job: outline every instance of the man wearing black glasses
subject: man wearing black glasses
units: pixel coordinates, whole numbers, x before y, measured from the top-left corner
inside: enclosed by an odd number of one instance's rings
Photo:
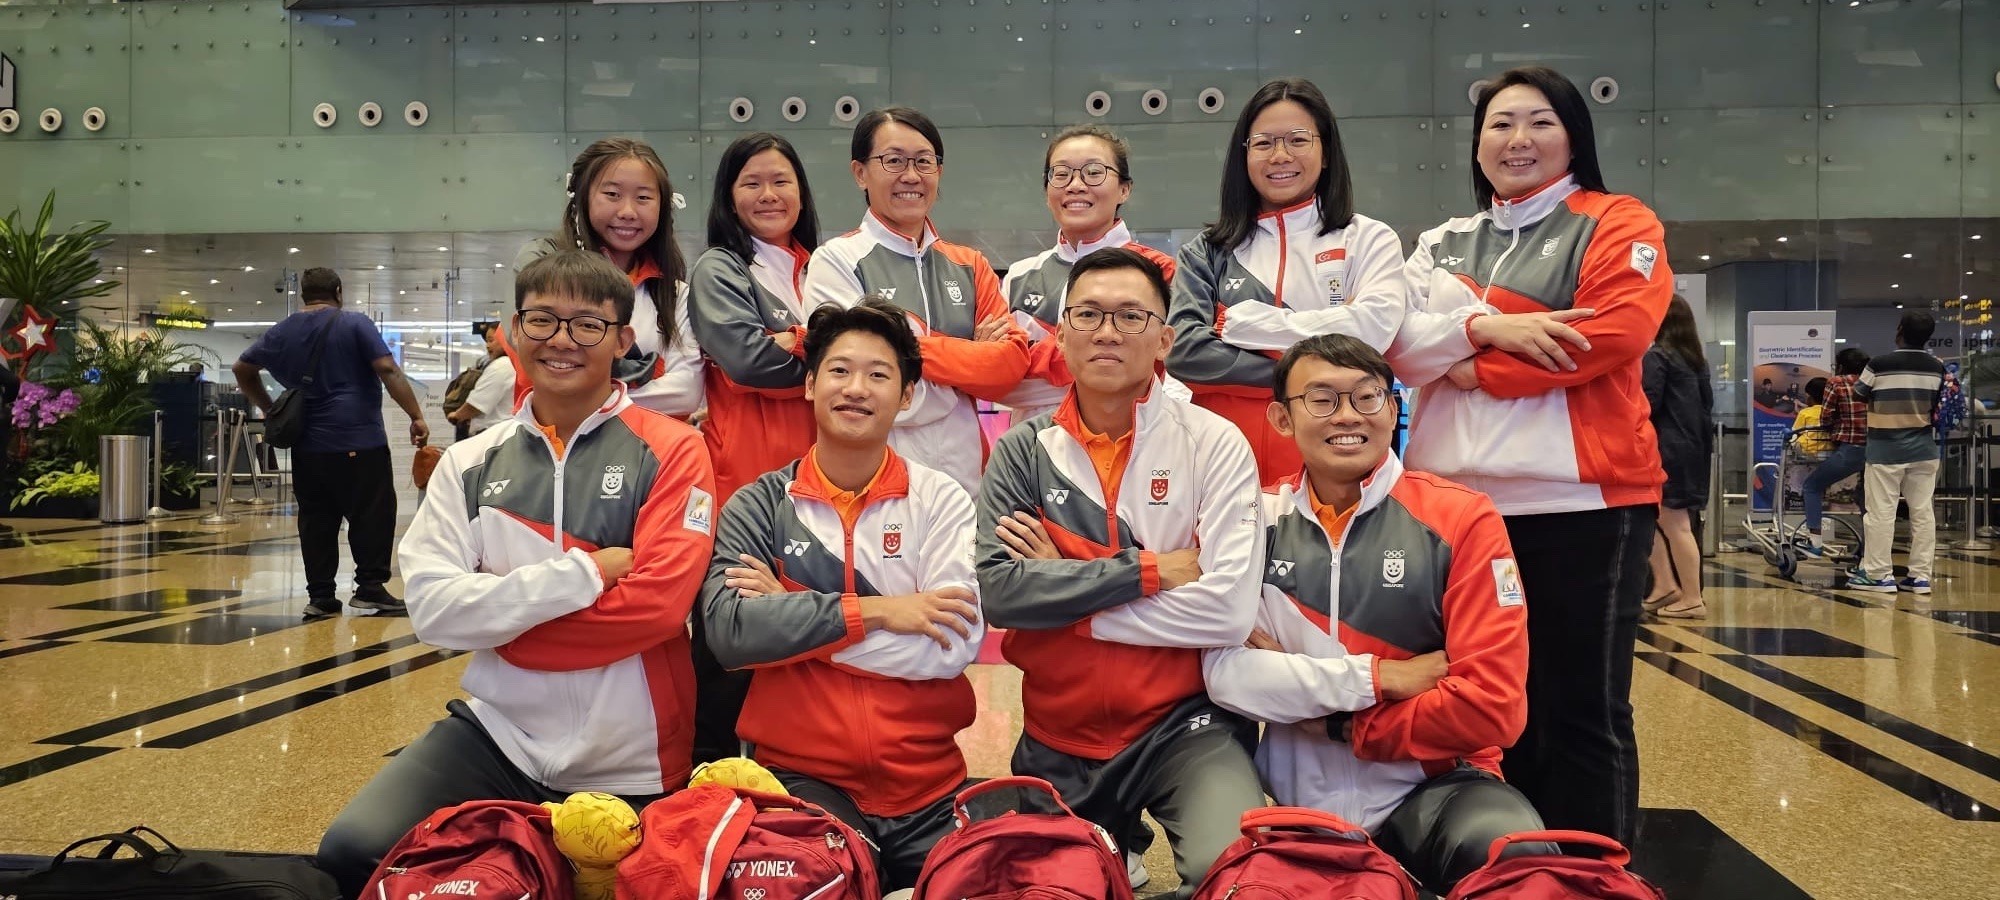
[[[1159,379],[1172,336],[1165,324],[1167,285],[1155,262],[1130,248],[1106,248],[1080,258],[1070,272],[1057,339],[1074,381],[1058,409],[1013,426],[996,444],[981,491],[976,559],[982,599],[991,626],[1009,629],[1003,651],[1023,672],[1024,734],[1013,755],[1013,772],[1050,780],[1077,813],[1128,842],[1142,812],[1150,812],[1170,836],[1182,887],[1173,896],[1187,898],[1235,835],[1240,814],[1263,803],[1250,754],[1255,726],[1209,701],[1199,665],[1204,649],[1241,645],[1255,619],[1263,536],[1256,468],[1247,439],[1225,419],[1166,393]]]
[[[566,249],[533,261],[516,278],[517,312],[508,329],[514,354],[532,386],[515,416],[447,449],[400,550],[413,628],[424,644],[472,653],[461,684],[472,699],[448,703],[449,715],[390,761],[337,817],[322,841],[317,863],[340,882],[344,896],[359,897],[384,853],[410,828],[436,810],[474,799],[560,801],[573,791],[597,791],[623,796],[636,808],[687,783],[692,750],[693,680],[687,622],[710,559],[715,512],[713,468],[700,435],[677,420],[633,404],[611,367],[634,343],[632,286],[627,276],[598,253]]]
[[[1350,335],[1322,335],[1297,343],[1277,362],[1269,419],[1276,432],[1296,442],[1304,467],[1266,496],[1269,527],[1258,624],[1245,645],[1209,651],[1203,660],[1207,686],[1216,704],[1267,723],[1257,764],[1278,804],[1322,809],[1365,829],[1429,889],[1441,896],[1485,859],[1494,838],[1541,828],[1541,820],[1525,797],[1499,779],[1500,750],[1513,744],[1524,726],[1527,643],[1525,598],[1505,526],[1489,497],[1433,475],[1405,471],[1390,446],[1398,412],[1391,368],[1377,351]]]

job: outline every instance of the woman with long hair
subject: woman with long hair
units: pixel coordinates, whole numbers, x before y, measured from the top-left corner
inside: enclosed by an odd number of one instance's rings
[[[1350,172],[1331,108],[1323,93],[1308,80],[1293,78],[1268,82],[1247,100],[1231,136],[1222,173],[1219,218],[1179,251],[1169,320],[1176,333],[1167,369],[1192,389],[1196,403],[1234,422],[1250,441],[1265,485],[1298,473],[1303,462],[1294,442],[1276,432],[1271,387],[1276,358],[1296,342],[1319,334],[1346,333],[1381,351],[1389,347],[1404,316],[1406,287],[1401,242],[1389,226],[1354,212]]]
[[[803,292],[808,311],[828,303],[851,308],[868,294],[879,293],[906,311],[922,348],[922,375],[907,409],[899,414],[889,444],[901,456],[950,475],[976,497],[986,449],[973,398],[999,402],[1018,385],[1029,363],[1026,337],[1013,322],[996,272],[976,249],[942,240],[929,220],[944,175],[944,141],[934,122],[913,108],[893,106],[871,111],[857,121],[851,141],[851,173],[868,206],[857,229],[827,241],[812,255]]]
[[[1650,419],[1657,436],[1665,479],[1651,558],[1654,589],[1643,605],[1663,619],[1694,619],[1706,617],[1701,580],[1701,558],[1690,513],[1705,506],[1709,489],[1710,460],[1714,441],[1712,384],[1691,305],[1677,295],[1672,298],[1654,344],[1643,357],[1643,387],[1651,408]]]
[[[596,140],[577,156],[566,179],[567,195],[561,226],[553,237],[531,243],[516,260],[516,271],[557,248],[574,248],[597,252],[626,272],[637,292],[632,324],[638,337],[632,351],[614,367],[614,377],[626,384],[628,394],[638,405],[687,421],[704,403],[701,354],[688,325],[686,264],[672,233],[675,196],[666,166],[651,145],[635,139],[619,137]],[[517,397],[527,389],[525,375],[517,375]]]
[[[1102,125],[1086,124],[1065,127],[1050,143],[1044,156],[1043,183],[1046,203],[1058,228],[1056,246],[1010,265],[1002,285],[1017,324],[1026,331],[1031,344],[1031,363],[1027,377],[1002,402],[1013,410],[1013,421],[1020,422],[1059,406],[1071,381],[1054,337],[1058,329],[1069,274],[1076,261],[1100,248],[1121,246],[1139,253],[1161,267],[1164,277],[1171,282],[1176,268],[1172,257],[1137,242],[1121,216],[1123,205],[1130,199],[1133,181],[1127,140]],[[1169,390],[1186,390],[1175,382],[1168,382]]]
[[[1406,456],[1408,464],[1487,493],[1505,517],[1530,615],[1529,707],[1525,731],[1503,761],[1503,771],[1533,802],[1551,828],[1593,831],[1631,843],[1637,812],[1638,773],[1630,701],[1632,654],[1663,477],[1642,383],[1641,358],[1654,341],[1672,293],[1662,226],[1654,213],[1634,197],[1609,193],[1601,173],[1587,102],[1571,81],[1546,67],[1513,68],[1490,81],[1477,98],[1471,165],[1476,212],[1424,232],[1410,256],[1411,308],[1389,356],[1401,381],[1417,387]]]

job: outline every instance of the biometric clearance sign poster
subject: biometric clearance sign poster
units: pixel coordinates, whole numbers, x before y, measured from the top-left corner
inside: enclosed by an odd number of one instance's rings
[[[1835,316],[1832,311],[1806,312],[1751,312],[1749,318],[1751,372],[1748,383],[1751,417],[1749,449],[1750,492],[1753,511],[1770,511],[1775,470],[1798,411],[1811,403],[1806,397],[1806,386],[1812,379],[1830,377],[1833,358]],[[1793,472],[1787,480],[1797,481]]]

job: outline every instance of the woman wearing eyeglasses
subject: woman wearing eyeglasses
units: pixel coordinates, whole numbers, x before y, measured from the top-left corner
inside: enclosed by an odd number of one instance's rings
[[[996,272],[981,254],[971,248],[941,240],[928,219],[942,179],[944,147],[938,128],[924,114],[908,107],[888,107],[865,114],[856,125],[851,144],[851,171],[869,206],[858,229],[824,243],[812,255],[803,290],[807,311],[829,303],[852,308],[867,294],[880,293],[905,310],[922,349],[922,373],[907,410],[855,410],[856,415],[898,415],[889,444],[903,457],[948,474],[976,496],[986,449],[972,398],[998,402],[1017,386],[1028,365],[1027,339],[1012,323]]]
[[[1654,340],[1673,293],[1661,222],[1634,197],[1609,193],[1600,170],[1588,106],[1573,82],[1549,68],[1525,67],[1500,74],[1477,97],[1471,178],[1478,211],[1423,233],[1408,261],[1412,307],[1389,357],[1401,381],[1418,387],[1406,460],[1411,465],[1487,493],[1505,518],[1530,613],[1527,729],[1502,762],[1507,779],[1532,799],[1550,828],[1594,831],[1630,844],[1637,821],[1638,762],[1629,700],[1634,642],[1664,476],[1642,383],[1642,358]]]
[[[1031,345],[1029,373],[1002,402],[1013,410],[1014,421],[1022,421],[1059,406],[1072,380],[1055,341],[1049,340],[1058,327],[1069,273],[1077,260],[1096,250],[1113,246],[1134,250],[1159,265],[1170,282],[1176,267],[1170,256],[1136,242],[1119,213],[1131,195],[1132,179],[1127,141],[1102,125],[1074,125],[1057,134],[1045,153],[1044,178],[1046,201],[1059,230],[1055,247],[1010,265],[1002,286],[1016,322],[1026,332]],[[1186,388],[1170,378],[1166,382],[1167,390],[1185,392]]]
[[[1406,303],[1402,247],[1392,228],[1353,211],[1350,173],[1330,106],[1321,91],[1308,80],[1293,78],[1269,82],[1252,95],[1237,119],[1223,169],[1219,219],[1179,250],[1170,321],[1176,333],[1167,369],[1192,389],[1196,403],[1230,419],[1250,439],[1265,485],[1298,473],[1303,462],[1294,442],[1278,433],[1269,420],[1275,359],[1296,342],[1319,334],[1349,334],[1382,351],[1389,346],[1402,320]]]

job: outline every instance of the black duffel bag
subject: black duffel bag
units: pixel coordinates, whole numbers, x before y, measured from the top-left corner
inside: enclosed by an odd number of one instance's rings
[[[214,851],[184,851],[151,829],[141,825],[122,832],[88,837],[69,845],[44,867],[28,872],[0,873],[0,895],[25,900],[71,900],[75,898],[130,898],[134,900],[175,900],[198,897],[202,900],[339,900],[339,891],[333,879],[302,858]],[[98,843],[104,845],[93,856],[84,852]],[[132,851],[133,856],[117,856],[121,849]]]

